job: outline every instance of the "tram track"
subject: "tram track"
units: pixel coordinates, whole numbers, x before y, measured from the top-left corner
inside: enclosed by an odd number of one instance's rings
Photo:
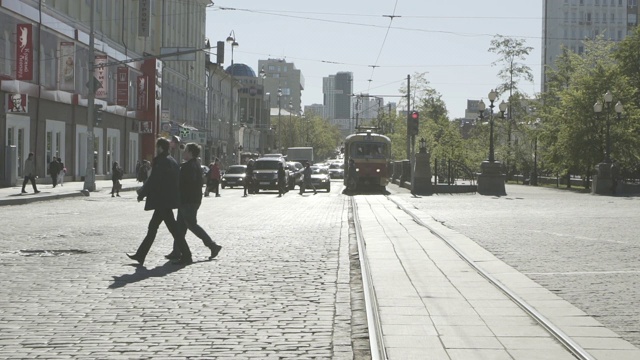
[[[415,223],[424,228],[441,240],[482,277],[488,281],[518,306],[566,349],[578,359],[583,360],[595,360],[595,358],[547,318],[505,285],[478,265],[458,247],[435,229],[422,221],[418,215],[390,196],[384,195],[390,201],[400,210],[412,218]],[[388,359],[385,347],[377,301],[370,270],[370,265],[367,259],[365,242],[362,233],[362,227],[358,214],[358,207],[355,199],[351,196],[349,207],[353,215],[353,220],[362,272],[362,276],[366,307],[367,319],[369,326],[369,333],[372,359]]]

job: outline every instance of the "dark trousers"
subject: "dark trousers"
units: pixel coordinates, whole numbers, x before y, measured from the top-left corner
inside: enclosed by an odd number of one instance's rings
[[[315,194],[317,191],[315,187],[311,182],[303,181],[301,185],[300,186],[300,194],[303,194],[305,191],[307,187],[312,188]]]
[[[207,186],[205,190],[205,196],[209,196],[210,191],[211,192],[213,192],[217,195],[219,195],[219,180],[217,179],[209,179],[208,182]]]
[[[283,178],[279,178],[278,181],[278,187],[279,195],[284,195],[286,192],[286,180]]]
[[[159,226],[163,221],[174,238],[174,247],[177,247],[184,256],[190,257],[191,253],[184,237],[180,235],[180,229],[179,229],[173,214],[172,209],[155,209],[148,226],[148,231],[146,236],[136,252],[136,256],[141,259],[144,260],[150,249],[155,239]]]
[[[25,176],[24,179],[22,187],[22,191],[25,191],[25,188],[28,182],[30,181],[33,188],[34,192],[38,191],[36,185],[35,177],[31,176]]]
[[[57,186],[57,183],[58,173],[53,173],[51,174],[53,187]]]
[[[121,187],[119,179],[112,179],[112,186],[111,195],[115,194],[119,194],[120,187]]]
[[[181,239],[185,239],[185,237],[188,229],[189,230],[200,239],[206,247],[211,248],[215,245],[215,243],[202,227],[199,226],[197,222],[197,214],[200,204],[182,204],[178,210],[177,223],[178,232]],[[181,253],[183,257],[187,257],[191,258],[191,253],[186,256],[184,252],[180,251],[179,245],[174,242],[174,247],[173,249],[174,253]]]

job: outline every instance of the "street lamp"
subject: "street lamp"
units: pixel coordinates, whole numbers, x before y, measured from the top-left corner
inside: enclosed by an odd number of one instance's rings
[[[488,94],[490,113],[489,117],[490,129],[489,153],[488,160],[482,162],[481,167],[481,172],[478,176],[477,182],[478,186],[477,189],[479,194],[484,195],[495,195],[500,196],[506,194],[505,189],[505,175],[501,172],[502,164],[495,160],[494,139],[494,134],[493,127],[494,123],[493,114],[494,103],[497,98],[497,92],[492,89]],[[484,111],[487,109],[485,103],[481,100],[478,104],[478,109],[480,114],[481,122],[484,118]],[[501,113],[501,117],[503,117],[508,105],[503,101],[499,106]]]
[[[294,131],[293,127],[292,118],[293,105],[291,100],[290,99],[289,106],[289,128],[291,140],[289,147],[290,146],[292,147],[296,145],[294,145]]]
[[[610,164],[611,162],[611,150],[610,127],[610,112],[611,104],[613,100],[612,92],[608,91],[604,94],[604,98],[606,110],[606,129],[605,140],[606,142],[605,155],[603,163]],[[616,111],[618,121],[620,120],[623,109],[623,104],[619,101],[614,106],[615,113]],[[598,117],[603,110],[603,106],[602,101],[598,100],[594,105],[594,111]]]
[[[541,121],[541,119],[537,117],[535,121],[532,125],[535,132],[534,153],[534,160],[533,169],[532,173],[530,177],[530,185],[535,186],[539,185],[538,184],[537,156],[538,138],[538,129],[540,125]]]
[[[231,62],[230,71],[229,75],[231,76],[230,87],[230,109],[229,132],[229,138],[227,148],[229,159],[229,164],[232,164],[234,158],[233,153],[235,141],[234,133],[233,128],[233,120],[234,116],[233,111],[234,107],[233,88],[233,79],[234,75],[233,70],[234,48],[240,45],[237,42],[234,30],[232,30],[226,40],[231,46]]]
[[[279,88],[277,93],[278,99],[278,146],[280,147],[282,146],[281,137],[282,128],[281,123],[281,102],[282,92],[280,88]]]
[[[419,142],[419,152],[422,154],[426,153],[426,140],[423,138],[421,138]]]
[[[233,66],[233,58],[234,48],[239,46],[238,42],[236,40],[234,29],[233,31],[232,29],[229,35],[226,40],[231,46],[231,66]]]

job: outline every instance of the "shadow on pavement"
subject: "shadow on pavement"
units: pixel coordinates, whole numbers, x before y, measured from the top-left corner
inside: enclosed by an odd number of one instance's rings
[[[169,262],[151,269],[148,269],[140,265],[131,265],[135,267],[135,272],[132,274],[126,274],[119,276],[113,276],[113,283],[107,288],[114,289],[124,287],[124,286],[154,277],[162,277],[177,271],[185,267],[182,265],[176,265]]]

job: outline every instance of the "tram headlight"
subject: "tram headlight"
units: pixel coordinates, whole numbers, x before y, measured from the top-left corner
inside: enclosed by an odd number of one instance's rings
[[[380,169],[379,168],[375,170],[377,171],[375,172],[380,173]]]
[[[360,169],[358,168],[356,168],[356,172],[359,172]]]

